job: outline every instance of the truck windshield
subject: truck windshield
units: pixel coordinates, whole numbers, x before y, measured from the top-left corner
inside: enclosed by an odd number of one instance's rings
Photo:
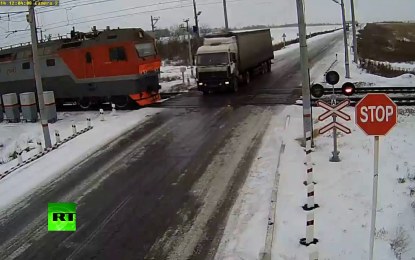
[[[201,66],[218,65],[225,65],[229,63],[228,56],[228,54],[226,53],[211,53],[209,54],[202,54],[197,56],[197,64]]]

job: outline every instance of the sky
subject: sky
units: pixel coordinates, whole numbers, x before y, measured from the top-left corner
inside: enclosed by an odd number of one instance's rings
[[[92,26],[96,25],[100,30],[107,26],[114,27],[139,27],[149,31],[151,27],[150,16],[160,17],[157,25],[158,29],[179,24],[186,18],[190,18],[192,26],[194,22],[192,0],[64,0],[60,0],[61,7],[37,8],[38,16],[38,25],[44,30],[43,34],[62,35],[70,32],[72,26],[81,31],[89,31]],[[239,27],[258,24],[280,24],[293,23],[297,22],[296,0],[227,0],[229,21],[230,27]],[[415,0],[355,0],[356,16],[358,21],[365,22],[372,22],[389,20],[408,21],[415,21]],[[341,23],[341,7],[331,0],[305,0],[306,10],[306,22],[311,23]],[[28,30],[10,34],[9,31],[28,29],[24,14],[8,16],[4,14],[0,14],[0,47],[30,40]],[[203,12],[199,17],[200,25],[206,25],[212,27],[224,27],[224,17],[222,0],[196,0],[198,11]],[[0,13],[5,13],[13,11],[27,11],[26,7],[4,7],[0,7]],[[345,0],[347,17],[350,18],[350,0]],[[96,20],[108,17],[114,17],[110,19]],[[84,5],[87,3],[95,4]]]

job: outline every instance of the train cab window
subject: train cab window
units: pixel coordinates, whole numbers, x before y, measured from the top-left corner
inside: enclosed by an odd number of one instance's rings
[[[109,49],[110,61],[126,61],[127,59],[126,52],[125,54],[125,49],[122,47],[114,47],[116,48],[111,48]]]
[[[87,52],[85,56],[86,62],[87,63],[92,63],[92,56],[90,52]]]
[[[156,55],[156,51],[153,43],[143,43],[141,44],[136,44],[135,46],[138,53],[139,57],[146,57]]]
[[[47,58],[46,63],[48,67],[55,66],[55,59],[48,59]]]
[[[16,55],[11,53],[6,53],[8,54],[1,54],[0,57],[0,62],[6,62],[14,60]]]
[[[23,63],[22,64],[22,68],[23,70],[27,70],[30,69],[30,62],[25,62]]]

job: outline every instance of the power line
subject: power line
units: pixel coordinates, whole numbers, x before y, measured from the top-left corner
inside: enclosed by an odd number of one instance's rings
[[[69,24],[52,27],[47,28],[49,27],[43,28],[46,30],[45,31],[74,25],[81,24],[98,21],[113,19],[128,16],[140,14],[156,12],[161,11],[171,10],[189,7],[190,7],[194,6],[191,4],[187,5],[185,5],[170,7],[154,10],[150,10],[131,13],[101,18],[94,19],[90,20],[77,22]],[[135,8],[131,8],[108,12],[95,15],[93,16],[99,16],[105,14],[115,13],[124,11],[134,9],[140,8],[140,7],[133,7]],[[177,2],[182,2],[183,4],[183,0],[174,0],[176,1],[171,1],[160,3],[143,6],[142,5],[141,8],[163,4]],[[221,1],[215,1],[217,2],[203,3],[199,4],[199,6],[204,6],[217,4],[224,3]],[[234,0],[232,1],[228,1],[228,3],[233,3],[245,1],[249,1],[247,0]],[[82,17],[84,18],[79,18],[73,20],[78,20],[83,19],[88,17]],[[17,37],[14,39],[22,38],[24,37]],[[45,25],[45,26],[52,25],[54,24],[47,24],[49,25]],[[22,32],[18,32],[16,33],[20,33]],[[61,23],[63,22],[58,22]],[[56,24],[58,23],[53,23]]]
[[[174,3],[183,2],[183,0],[172,0],[174,1],[169,1],[158,3],[156,3],[144,5],[133,7],[122,9],[114,11],[106,12],[92,15],[85,17],[81,17],[71,20],[73,21],[99,16],[101,16],[107,14],[119,13],[120,12],[129,11],[131,10],[144,8],[157,6],[161,4],[169,4]],[[58,24],[67,22],[65,21],[60,21],[62,22],[58,22],[45,25],[46,26]]]
[[[59,6],[64,8],[59,8],[53,7],[56,9],[48,9],[43,11],[39,11],[35,13],[37,14],[41,14],[46,13],[59,11],[70,10],[74,8],[84,6],[96,4],[101,3],[115,1],[113,0],[101,0],[99,1],[91,2],[91,1],[79,4],[73,5],[61,6]],[[25,13],[28,11],[23,11],[21,12],[15,12],[14,18],[19,18],[22,16],[19,14],[23,13]],[[20,22],[27,21],[24,19],[22,20],[11,20],[9,21],[16,22]],[[39,9],[42,9],[49,8],[51,7],[39,7]],[[6,14],[8,13],[3,13]],[[14,15],[9,15],[12,16]]]
[[[192,7],[193,5],[192,4],[188,5],[180,6],[163,8],[161,9],[144,11],[131,13],[119,15],[108,17],[100,18],[84,21],[72,23],[68,25],[58,26],[47,28],[46,26],[45,30],[50,30],[60,28],[71,25],[71,26],[74,25],[92,22],[100,21],[105,20],[118,18],[128,16],[140,14],[156,12],[161,11],[171,10],[184,8],[185,7]],[[222,3],[222,1],[218,2],[204,3],[198,5],[204,5],[202,6],[217,4]],[[232,3],[244,1],[249,1],[247,0],[235,0],[233,1],[229,1],[227,2]],[[110,13],[115,13],[119,11],[114,11]],[[75,20],[78,20],[82,18],[79,18]],[[48,24],[51,25],[53,24]]]

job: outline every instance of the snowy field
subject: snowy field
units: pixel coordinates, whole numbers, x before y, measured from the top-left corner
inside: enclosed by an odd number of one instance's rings
[[[191,67],[182,66],[178,66],[168,65],[163,64],[161,68],[160,79],[160,85],[162,86],[161,93],[182,92],[186,92],[191,88],[196,86],[195,80],[196,79],[192,78]],[[185,84],[183,84],[183,79],[181,69],[182,67],[186,67],[185,75]]]
[[[345,82],[350,81],[354,83],[360,83],[365,86],[404,87],[415,86],[415,75],[409,74],[405,74],[401,76],[394,78],[386,78],[379,76],[366,73],[362,69],[358,68],[356,63],[352,62],[353,58],[353,51],[350,52],[350,69],[351,79],[346,79],[345,76],[344,48],[343,42],[338,42],[334,47],[321,61],[314,65],[311,69],[311,81],[315,83],[321,83],[325,82],[325,78],[324,73],[329,69],[337,71],[340,75],[341,79],[337,87],[341,87]],[[349,42],[350,43],[352,39],[350,37]],[[336,59],[336,54],[337,56],[337,62]]]
[[[409,62],[383,62],[371,60],[369,61],[380,63],[378,64],[389,65],[394,69],[403,70],[409,71],[408,70],[413,72],[414,74],[415,72],[415,61]]]
[[[104,117],[105,121],[100,121],[99,112],[72,112],[58,113],[59,122],[49,125],[52,133],[52,143],[55,143],[54,130],[59,130],[62,140],[72,134],[71,124],[76,124],[79,131],[87,125],[86,118],[91,118],[93,129],[79,136],[39,159],[19,169],[0,181],[0,214],[10,205],[22,198],[30,194],[30,192],[64,173],[85,159],[105,148],[109,143],[125,133],[136,127],[141,123],[162,110],[157,108],[146,108],[135,111],[116,111],[115,115],[110,112],[105,112]],[[6,159],[7,163],[0,165],[0,172],[4,172],[17,164],[17,160],[9,160],[9,155],[18,143],[23,148],[35,145],[38,138],[43,139],[41,127],[39,123],[22,123],[16,124],[0,123],[0,143],[4,145],[0,150],[1,158]],[[31,153],[35,153],[36,149],[22,155],[24,159]]]
[[[283,34],[286,34],[286,41],[292,40],[298,38],[298,27],[285,27],[281,28],[271,28],[271,34],[273,38],[273,44],[277,44],[278,43],[283,42]],[[326,26],[308,26],[307,29],[307,34],[332,30],[335,29],[342,28],[342,26],[340,25],[328,25]]]
[[[306,225],[306,214],[300,206],[306,204],[307,190],[303,183],[306,175],[305,154],[299,142],[302,137],[302,106],[289,106],[276,110],[246,182],[231,212],[215,259],[259,259],[262,252],[270,252],[273,260],[297,260],[308,259],[308,248],[300,245],[299,239],[305,237]],[[347,108],[346,111],[353,119],[345,125],[353,130],[351,135],[339,134],[340,163],[329,162],[333,146],[332,134],[328,133],[315,138],[315,148],[312,154],[315,179],[315,200],[321,207],[315,211],[315,237],[320,240],[317,247],[319,259],[338,260],[352,260],[368,259],[372,193],[373,167],[373,137],[366,136],[354,123],[354,108]],[[375,250],[374,260],[415,260],[415,165],[413,158],[415,139],[413,132],[415,125],[415,108],[400,109],[399,122],[388,136],[381,138],[379,182]],[[313,82],[324,82],[324,74],[333,63],[338,53],[338,61],[331,68],[339,72],[344,83],[344,70],[343,45],[341,42],[311,69],[311,77]],[[351,63],[352,82],[366,82],[366,85],[389,86],[415,86],[415,77],[409,74],[393,79],[387,79],[373,75],[368,75]],[[297,44],[275,53],[278,56],[299,52]],[[316,117],[325,111],[314,107],[315,129],[319,129],[327,123],[316,122]],[[267,236],[268,219],[275,214],[274,232]],[[270,206],[273,190],[277,196],[275,210]],[[266,247],[272,239],[273,243],[270,249]]]

